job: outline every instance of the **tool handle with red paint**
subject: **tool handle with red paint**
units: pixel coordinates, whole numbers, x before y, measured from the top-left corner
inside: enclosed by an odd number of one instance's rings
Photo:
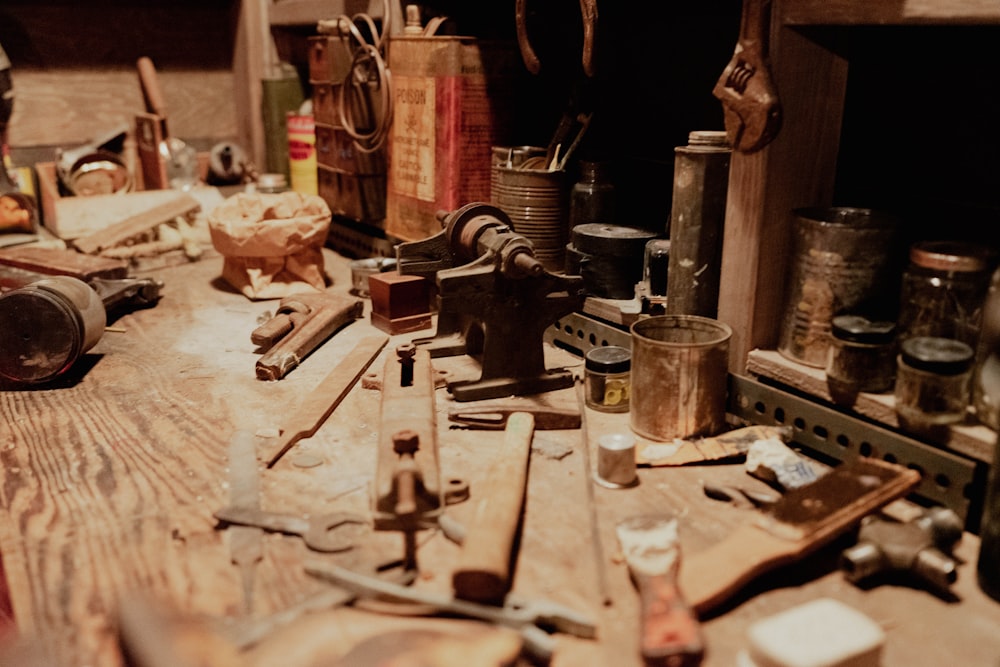
[[[531,445],[534,429],[534,418],[530,413],[516,412],[508,418],[503,443],[490,470],[490,480],[477,506],[474,521],[463,544],[458,566],[453,575],[453,585],[455,596],[464,600],[493,604],[501,603],[510,588],[514,544],[518,533],[526,488]]]
[[[647,665],[668,665],[675,667],[700,664],[704,654],[704,646],[697,618],[684,599],[677,585],[674,567],[673,573],[650,575],[633,573],[640,596],[641,611],[640,652]]]

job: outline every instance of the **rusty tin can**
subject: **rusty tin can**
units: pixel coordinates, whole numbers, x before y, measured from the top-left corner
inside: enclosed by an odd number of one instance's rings
[[[727,324],[710,318],[686,315],[661,315],[638,320],[632,326],[632,392],[629,412],[631,428],[638,435],[660,441],[718,433],[725,428],[728,356],[732,330]]]

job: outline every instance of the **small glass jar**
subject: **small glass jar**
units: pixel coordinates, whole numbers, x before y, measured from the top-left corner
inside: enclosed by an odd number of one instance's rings
[[[903,429],[922,431],[960,422],[964,419],[970,402],[971,372],[974,353],[970,346],[958,340],[935,337],[914,337],[903,341],[898,359],[895,387],[895,409]]]
[[[959,340],[975,348],[977,344],[983,308],[990,283],[990,257],[983,247],[967,243],[947,241],[915,243],[910,249],[908,268],[903,272],[898,326],[900,340],[913,337],[939,337]]]
[[[603,346],[593,348],[585,354],[585,393],[587,406],[596,410],[606,412],[625,412],[629,411],[631,351],[619,346]]]
[[[615,199],[615,187],[610,177],[610,165],[603,162],[580,161],[579,165],[580,177],[571,190],[569,204],[569,228],[571,229],[579,225],[593,223],[611,225],[616,224]]]
[[[893,389],[896,368],[895,339],[895,323],[887,321],[873,321],[859,315],[839,315],[831,320],[831,343],[826,371],[827,382],[830,393],[835,402],[852,404],[859,392],[880,393]]]

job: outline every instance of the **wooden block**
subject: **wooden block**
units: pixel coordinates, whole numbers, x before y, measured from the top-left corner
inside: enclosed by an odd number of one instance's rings
[[[82,197],[76,196],[61,196],[54,162],[36,163],[42,214],[43,226],[58,238],[69,241],[91,234],[177,197],[180,192],[173,190],[157,190]]]
[[[385,273],[369,276],[369,289],[372,301],[371,321],[374,326],[392,335],[429,328],[431,324],[431,314],[429,310],[429,289],[426,279],[420,276]]]
[[[70,250],[51,248],[28,246],[15,248],[0,249],[0,264],[49,275],[67,275],[86,281],[96,278],[113,279],[121,279],[127,277],[128,261],[93,256]]]
[[[118,222],[87,236],[75,239],[74,245],[82,252],[95,254],[104,249],[113,247],[128,239],[152,230],[158,225],[180,216],[185,216],[201,208],[198,200],[186,193],[174,190],[167,190],[171,197],[154,206],[133,214]]]

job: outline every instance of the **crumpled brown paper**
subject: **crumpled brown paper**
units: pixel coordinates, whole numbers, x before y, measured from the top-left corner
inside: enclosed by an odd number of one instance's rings
[[[326,288],[322,250],[326,240],[332,215],[326,201],[315,195],[305,195],[295,192],[278,193],[239,193],[228,198],[214,209],[207,219],[213,245],[224,257],[222,276],[228,283],[251,299],[274,299],[311,290],[322,291]]]

